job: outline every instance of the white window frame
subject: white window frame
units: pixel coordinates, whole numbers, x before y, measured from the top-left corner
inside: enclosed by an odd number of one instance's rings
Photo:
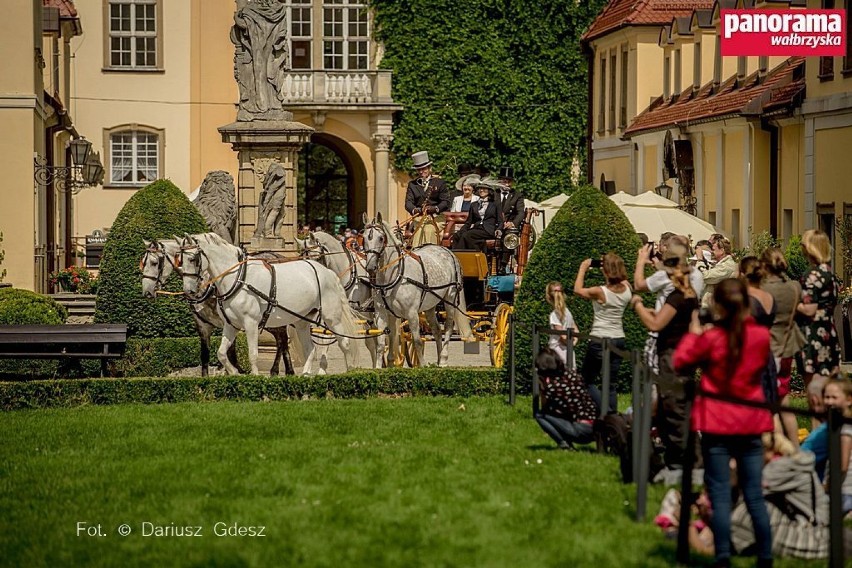
[[[162,15],[163,9],[161,0],[105,0],[104,7],[105,46],[104,47],[105,69],[112,70],[147,71],[163,69]],[[112,26],[113,22],[112,11],[114,6],[128,6],[129,29],[113,30]],[[153,6],[153,30],[137,30],[137,10]],[[138,49],[138,40],[143,40],[147,43],[153,42],[153,49],[144,52],[153,54],[154,60],[152,64],[148,63],[142,64],[137,63]],[[128,40],[129,44],[128,49],[119,48],[118,53],[129,53],[129,63],[113,62],[113,55],[116,51],[113,47],[113,39]]]
[[[370,29],[371,25],[367,2],[360,0],[324,0],[323,5],[322,28],[322,57],[323,69],[333,71],[365,71],[370,69]],[[362,24],[357,20],[350,17],[359,10],[363,11],[366,19],[363,23],[363,29],[358,29]],[[340,26],[339,36],[333,28],[329,34],[326,30],[327,25]],[[328,56],[340,61],[340,66],[328,65]],[[339,12],[340,20],[336,18],[329,19],[330,11]],[[356,25],[355,34],[350,33],[350,25]],[[350,62],[354,57],[355,65]]]
[[[106,165],[107,169],[104,187],[123,188],[133,188],[142,187],[158,179],[163,178],[164,146],[164,130],[137,125],[123,125],[105,131]],[[129,170],[132,176],[130,180],[113,178],[120,171],[126,170],[128,166],[117,164],[116,159],[129,159],[124,155],[118,155],[116,144],[118,145],[117,136],[130,136]],[[147,163],[140,167],[140,159],[146,158],[140,154],[142,144],[153,145],[155,152],[153,169]],[[152,175],[152,179],[140,179],[138,173],[144,168]],[[149,140],[145,141],[139,140],[143,137],[153,137],[153,141]]]
[[[313,25],[314,21],[312,0],[287,0],[289,29],[288,38],[290,58],[291,66],[295,59],[293,49],[293,41],[306,42],[310,47],[311,52],[308,58],[310,63],[308,68],[313,68]],[[294,29],[298,21],[299,33]],[[308,34],[303,33],[306,27]],[[296,14],[300,14],[297,21]]]

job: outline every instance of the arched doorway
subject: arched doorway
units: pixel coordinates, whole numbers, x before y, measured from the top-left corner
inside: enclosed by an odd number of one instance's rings
[[[313,134],[310,142],[303,147],[299,154],[298,179],[298,226],[310,225],[311,230],[320,227],[335,235],[344,228],[360,226],[360,217],[362,212],[366,211],[366,170],[360,158],[348,143],[336,137],[323,133]]]

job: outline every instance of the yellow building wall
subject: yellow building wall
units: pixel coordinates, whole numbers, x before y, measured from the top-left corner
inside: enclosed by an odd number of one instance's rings
[[[77,98],[74,104],[75,120],[79,132],[88,133],[94,148],[105,159],[105,130],[121,125],[134,124],[165,130],[165,141],[161,167],[162,175],[188,194],[195,189],[190,176],[190,91],[188,78],[190,74],[190,25],[192,15],[190,2],[163,1],[163,50],[161,54],[164,71],[157,72],[104,71],[104,4],[102,0],[76,0],[75,5],[83,22],[84,36],[80,38],[75,60],[73,92]],[[84,189],[75,199],[75,234],[82,236],[90,233],[93,229],[111,226],[119,210],[135,192],[136,188],[97,188]],[[104,182],[109,185],[108,176]]]
[[[769,231],[770,227],[771,210],[770,205],[770,159],[771,153],[770,134],[755,126],[753,130],[753,149],[751,158],[752,178],[752,196],[751,219],[745,228],[751,227],[752,234],[757,234],[765,230]]]
[[[607,181],[616,181],[616,189],[633,193],[630,191],[630,161],[628,157],[617,157],[607,159],[595,160],[594,177],[593,182],[595,185],[599,184],[601,174],[603,173]]]
[[[717,216],[717,220],[721,220],[722,216],[718,209],[716,194],[718,180],[717,171],[717,165],[719,158],[717,149],[719,133],[705,133],[702,139],[702,160],[703,166],[702,170],[703,180],[703,202],[704,218],[707,219],[710,211],[715,211]]]
[[[0,169],[3,173],[3,185],[0,193],[0,232],[4,233],[0,249],[6,252],[0,271],[5,269],[7,273],[3,281],[18,287],[32,290],[36,289],[34,274],[34,247],[38,227],[36,221],[38,202],[33,175],[33,152],[44,154],[42,122],[39,117],[43,88],[40,69],[34,56],[36,46],[41,46],[41,38],[36,29],[36,20],[41,10],[41,0],[4,3],[4,13],[0,25],[0,50],[7,65],[15,60],[14,73],[7,68],[0,76],[0,144]]]
[[[816,130],[814,134],[814,183],[815,203],[834,203],[834,210],[836,218],[840,218],[843,213],[844,202],[852,204],[852,185],[850,185],[850,174],[849,159],[852,146],[852,126],[848,127]],[[842,268],[840,247],[835,247],[835,267]]]
[[[724,226],[730,233],[737,246],[742,246],[740,236],[747,225],[747,221],[744,216],[743,206],[744,180],[744,132],[740,130],[725,132],[725,161],[723,190],[725,195],[725,212],[717,212],[717,219],[724,219]],[[740,213],[739,227],[734,225],[733,212],[736,208]]]
[[[803,221],[801,214],[804,208],[804,124],[795,124],[782,127],[780,132],[779,181],[779,237],[787,239],[793,234],[800,234]],[[792,232],[784,235],[784,210],[789,210],[792,214]]]
[[[237,85],[233,77],[234,45],[228,40],[236,6],[231,2],[211,2],[207,0],[191,0],[192,17],[190,66],[192,70],[190,80],[190,96],[194,103],[190,111],[191,135],[190,170],[190,186],[194,188],[199,186],[208,172],[214,170],[228,170],[236,181],[238,168],[237,157],[230,145],[223,143],[217,128],[236,121],[236,103],[239,97]]]
[[[655,188],[659,183],[659,176],[661,175],[657,170],[658,149],[656,144],[646,144],[644,148],[644,178],[642,181],[643,184],[640,190],[645,190]]]
[[[636,99],[637,114],[648,108],[651,101],[663,94],[663,51],[657,46],[655,34],[653,43],[638,43],[637,48],[637,63],[636,74],[637,78]]]

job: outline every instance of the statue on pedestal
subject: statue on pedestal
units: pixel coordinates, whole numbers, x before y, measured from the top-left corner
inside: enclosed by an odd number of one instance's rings
[[[284,168],[279,162],[271,162],[266,172],[263,183],[263,189],[258,204],[258,211],[257,222],[253,237],[258,238],[275,238],[280,236],[280,228],[282,224],[285,211],[286,183],[286,173]]]
[[[236,192],[233,179],[230,173],[222,170],[216,170],[208,173],[201,185],[197,196],[192,202],[203,216],[211,231],[215,232],[229,243],[233,244],[236,229],[237,213]]]
[[[240,95],[237,121],[268,120],[288,120],[291,115],[283,110],[280,91],[284,82],[285,72],[289,68],[287,6],[280,0],[236,0],[237,8],[229,37],[235,46],[234,65],[234,75],[238,84]]]

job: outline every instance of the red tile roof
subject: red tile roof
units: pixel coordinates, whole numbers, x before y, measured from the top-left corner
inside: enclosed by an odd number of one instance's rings
[[[73,0],[42,0],[43,7],[48,7],[59,8],[60,18],[77,18],[78,16]]]
[[[610,0],[582,37],[582,41],[587,42],[624,26],[651,26],[667,24],[671,24],[673,18],[680,17],[691,17],[694,10],[712,8],[713,0]]]
[[[745,79],[742,86],[736,86],[736,77],[732,77],[720,85],[717,92],[712,92],[712,83],[708,83],[695,94],[690,88],[667,102],[661,96],[653,102],[650,107],[637,116],[624,133],[625,139],[649,131],[665,129],[675,126],[687,126],[692,123],[712,121],[731,116],[763,115],[787,109],[791,106],[800,104],[805,89],[804,58],[792,57],[770,71],[762,82],[758,82],[758,72],[753,73]]]

